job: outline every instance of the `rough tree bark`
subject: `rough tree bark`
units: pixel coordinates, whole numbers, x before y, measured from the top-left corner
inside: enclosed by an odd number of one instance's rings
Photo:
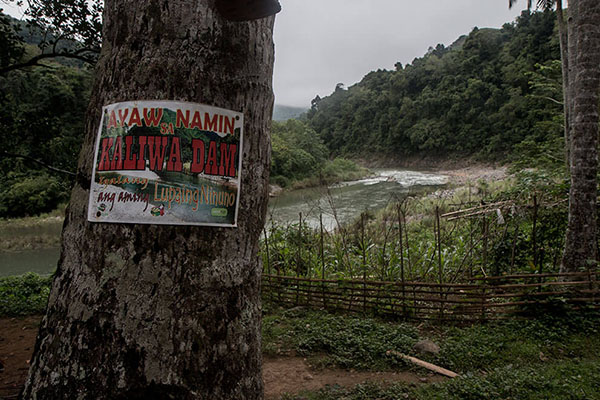
[[[87,118],[85,143],[79,160],[77,184],[73,190],[63,231],[61,257],[53,283],[47,311],[40,328],[28,378],[22,395],[23,399],[262,399],[258,241],[266,212],[268,170],[270,160],[269,131],[273,101],[272,86],[273,44],[272,37],[273,17],[247,22],[227,22],[216,12],[214,0],[185,1],[181,0],[106,0],[104,15],[104,41]],[[227,228],[90,223],[85,221],[93,159],[93,146],[104,104],[137,99],[142,100],[165,99],[198,102],[243,112],[245,120],[241,196],[237,228]]]
[[[560,271],[569,272],[597,263],[597,213],[596,209],[598,156],[598,118],[600,82],[600,2],[596,0],[569,0],[569,74],[570,84],[569,95],[572,102],[572,111],[570,128],[571,144],[571,184],[569,200],[569,218],[564,252]]]

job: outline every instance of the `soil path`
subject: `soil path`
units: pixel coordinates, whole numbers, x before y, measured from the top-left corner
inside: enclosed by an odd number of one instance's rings
[[[400,381],[410,383],[435,382],[444,379],[439,376],[421,375],[411,372],[361,372],[336,369],[312,370],[304,359],[297,357],[289,357],[275,358],[265,357],[263,364],[263,377],[265,384],[265,400],[272,400],[278,399],[285,393],[295,394],[304,390],[317,390],[328,385],[352,386],[358,383],[369,381],[386,384]],[[30,316],[23,318],[0,318],[0,399],[15,399],[26,378],[41,316]]]
[[[391,384],[396,382],[415,383],[415,384],[441,381],[446,379],[438,375],[428,374],[419,375],[410,371],[388,372],[361,372],[350,370],[334,369],[312,370],[303,358],[288,357],[284,358],[265,358],[263,362],[263,378],[265,385],[265,400],[276,400],[285,393],[295,394],[307,390],[317,390],[328,385],[337,385],[349,387],[368,381],[385,385]]]

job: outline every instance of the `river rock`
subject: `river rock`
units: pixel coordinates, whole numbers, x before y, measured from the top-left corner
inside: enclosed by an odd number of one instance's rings
[[[425,353],[438,354],[440,351],[440,347],[435,343],[429,340],[419,340],[413,347],[414,350],[419,352],[421,353]]]
[[[280,195],[283,190],[283,188],[277,185],[271,184],[269,186],[269,196],[271,197],[275,197],[279,195]]]

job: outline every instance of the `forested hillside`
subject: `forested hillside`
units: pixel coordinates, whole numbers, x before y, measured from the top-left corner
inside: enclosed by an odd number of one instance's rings
[[[73,181],[73,176],[44,168],[42,164],[74,174],[83,136],[83,120],[88,101],[93,72],[81,62],[59,59],[45,61],[46,66],[12,71],[0,76],[0,139],[2,143],[0,150],[0,217],[16,217],[36,214],[54,209],[60,203],[66,201]],[[0,62],[1,66],[8,65],[11,57],[16,60],[24,59],[40,53],[37,45],[42,39],[36,31],[25,28],[23,23],[0,14],[0,47],[6,49]],[[20,26],[19,32],[25,43],[14,42],[11,24],[16,22]]]
[[[555,159],[561,159],[562,106],[556,99],[561,100],[559,49],[553,12],[525,13],[515,23],[507,24],[501,29],[475,29],[468,35],[461,36],[449,47],[438,45],[405,67],[397,63],[395,71],[379,70],[368,73],[362,81],[346,89],[340,84],[330,96],[313,100],[311,108],[302,118],[304,122],[274,123],[272,181],[286,187],[300,181],[302,185],[338,180],[347,175],[358,176],[360,170],[347,160],[330,161],[339,156],[385,155],[398,159],[407,156],[425,154],[442,157],[477,156],[484,159],[504,159],[542,151]],[[74,173],[81,142],[83,121],[92,79],[92,69],[78,61],[59,59],[46,62],[46,66],[12,71],[0,76],[0,135],[3,145],[0,163],[0,217],[30,215],[51,210],[67,198],[73,177],[46,169],[31,159]],[[10,24],[16,21],[3,16],[0,43],[4,47],[2,64],[37,54],[40,37],[20,24],[18,32],[26,43],[20,47],[13,44]],[[298,113],[299,109],[279,107],[276,117],[286,119]]]
[[[527,143],[527,147],[560,142],[562,105],[555,100],[561,100],[559,46],[555,30],[555,13],[548,11],[534,13],[524,12],[514,23],[506,24],[500,29],[474,29],[468,36],[460,38],[448,48],[440,44],[406,66],[397,63],[395,71],[379,70],[368,73],[360,82],[346,89],[340,83],[330,96],[323,98],[315,98],[307,115],[308,123],[320,136],[332,153],[344,155],[384,154],[399,157],[423,154],[446,156],[474,155],[484,159],[504,159],[521,143]]]
[[[293,119],[298,117],[307,111],[307,108],[299,107],[288,106],[275,104],[274,107],[272,120],[277,121],[285,121],[289,119]]]

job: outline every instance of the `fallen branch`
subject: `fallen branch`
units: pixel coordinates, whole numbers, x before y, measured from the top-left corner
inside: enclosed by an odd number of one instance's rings
[[[463,214],[472,211],[484,208],[497,208],[500,206],[505,206],[512,205],[513,201],[511,200],[508,200],[499,202],[487,204],[481,204],[477,206],[465,209],[455,211],[443,214],[440,216],[445,218],[454,216],[458,214]]]
[[[428,369],[439,374],[452,378],[460,376],[454,372],[427,362],[414,357],[403,354],[393,350],[390,350],[385,353],[388,354],[392,354],[402,358],[424,368]]]

